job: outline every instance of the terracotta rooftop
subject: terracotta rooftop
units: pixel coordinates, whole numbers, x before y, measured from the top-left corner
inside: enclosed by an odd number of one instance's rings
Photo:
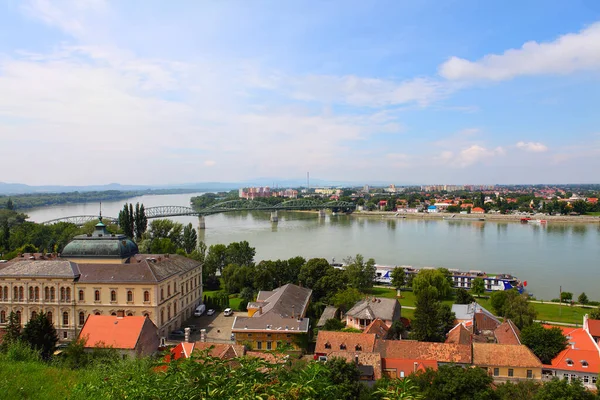
[[[445,343],[450,343],[471,345],[471,333],[465,328],[463,324],[458,324],[450,330],[447,336]]]
[[[471,346],[467,345],[451,343],[440,343],[420,342],[409,340],[401,340],[397,341],[387,340],[377,340],[375,351],[379,351],[383,359],[401,359],[426,360],[448,363],[470,364],[472,359],[471,354]]]
[[[328,354],[335,351],[353,351],[372,352],[374,351],[376,336],[375,334],[356,333],[332,331],[319,331],[315,349],[315,353],[319,353]]]
[[[381,319],[377,318],[377,319],[373,320],[370,325],[366,327],[363,333],[370,334],[368,333],[375,334],[378,339],[385,339],[387,336],[389,329],[387,326]]]
[[[385,370],[395,370],[395,374],[394,378],[400,378],[404,376],[407,376],[413,373],[429,369],[438,370],[438,365],[437,361],[431,360],[402,359],[382,359],[382,368]]]
[[[569,342],[569,347],[561,352],[553,359],[551,364],[544,366],[567,371],[588,372],[592,375],[600,373],[600,353],[597,346],[587,332],[582,328],[560,327],[567,338]]]
[[[600,337],[600,320],[598,320],[588,319],[587,321],[589,334],[590,333],[593,337]]]
[[[534,368],[543,366],[541,362],[533,353],[529,348],[524,345],[511,345],[487,343],[473,343],[473,364],[477,366],[495,366],[518,367],[530,367]]]
[[[474,314],[475,320],[475,326],[478,331],[489,330],[494,330],[500,325],[500,321],[496,317],[492,316],[488,311],[479,310]]]
[[[520,331],[516,325],[509,319],[507,319],[493,331],[496,338],[498,344],[519,345],[521,344],[520,337]]]
[[[86,343],[85,347],[112,347],[116,349],[134,349],[136,346],[145,324],[150,324],[154,325],[152,321],[146,317],[140,316],[132,316],[122,317],[103,315],[89,315],[82,328],[78,338],[86,338]]]

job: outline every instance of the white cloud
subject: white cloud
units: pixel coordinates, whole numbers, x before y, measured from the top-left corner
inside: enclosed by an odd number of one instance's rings
[[[434,160],[443,165],[460,168],[465,168],[484,161],[491,161],[494,157],[506,155],[505,150],[501,147],[490,149],[480,145],[474,144],[460,150],[454,151],[447,150],[440,153]]]
[[[578,33],[571,33],[561,36],[554,41],[541,43],[533,41],[527,42],[519,49],[509,49],[500,55],[490,54],[476,61],[471,61],[453,56],[439,67],[439,74],[443,77],[450,80],[489,80],[498,81],[511,79],[518,76],[529,75],[554,74],[567,74],[582,70],[598,70],[600,66],[600,22],[597,22]]]
[[[525,151],[530,152],[540,153],[541,152],[545,152],[549,149],[548,148],[547,146],[539,142],[527,142],[519,141],[516,145],[516,147]]]

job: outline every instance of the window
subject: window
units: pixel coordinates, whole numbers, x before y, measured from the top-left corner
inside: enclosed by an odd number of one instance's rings
[[[15,301],[18,300],[18,289],[19,288],[15,287],[13,288],[14,298]]]
[[[143,316],[149,318],[150,317],[148,313],[144,313]]]
[[[585,383],[589,383],[589,376],[584,376],[583,378],[583,382]]]
[[[66,291],[64,287],[63,287],[61,288],[60,289],[60,301],[65,301],[66,295]]]
[[[175,301],[173,305],[174,310],[173,312],[175,316],[176,314],[177,316],[177,305]]]
[[[127,290],[127,301],[129,302],[133,302],[133,293],[130,289],[128,292]]]
[[[3,287],[0,286],[0,299],[2,299],[3,295]]]
[[[165,289],[161,288],[161,293],[160,291],[161,295],[161,301],[165,300],[164,299],[164,290]]]
[[[356,352],[357,351],[361,351],[362,349],[361,345],[359,344],[358,343],[355,347]]]
[[[39,287],[35,287],[34,292],[35,301],[39,301],[40,299],[40,291]]]
[[[327,349],[331,349],[331,344],[328,342],[326,342],[324,347]]]
[[[6,311],[2,310],[1,312],[0,310],[0,323],[6,323]]]
[[[23,286],[20,286],[19,289],[19,299],[21,302],[24,298],[24,290]]]
[[[4,300],[7,301],[9,296],[9,291],[8,286],[5,286],[4,289]]]
[[[529,379],[533,378],[533,375],[532,370],[527,370],[527,378]]]
[[[167,287],[167,296],[170,297],[171,295],[171,288],[169,284]]]
[[[114,312],[111,312],[111,316],[116,316],[117,315],[116,312],[112,311]]]
[[[266,348],[267,350],[271,350],[272,348],[272,343],[273,342],[270,341],[266,342]]]
[[[63,339],[67,339],[68,338],[68,334],[65,330],[63,333]]]
[[[94,293],[94,300],[98,302],[100,301],[100,292],[99,290],[95,290]]]
[[[63,326],[68,326],[69,324],[69,317],[68,312],[63,312]]]
[[[95,315],[101,315],[101,314],[98,310],[97,312],[96,310]]]
[[[49,301],[50,297],[50,289],[49,287],[45,287],[44,291],[44,295],[45,301]]]
[[[29,287],[29,300],[32,301],[34,300],[34,289],[33,287]]]
[[[111,302],[116,302],[117,300],[117,295],[115,290],[111,290],[110,294]]]
[[[17,311],[16,313],[17,321],[20,325],[21,323],[21,319],[22,321],[21,315],[21,311]]]
[[[79,302],[80,301],[84,301],[84,292],[83,290],[79,290],[78,295]]]
[[[513,377],[514,375],[514,370],[510,368],[508,370],[508,375],[509,377]]]
[[[32,311],[31,313],[31,317],[30,319],[32,320],[36,318],[37,317],[37,313],[36,311]]]
[[[149,302],[150,300],[150,296],[149,291],[144,291],[144,302]]]
[[[583,368],[587,368],[589,365],[587,361],[585,360],[581,360],[581,363]]]
[[[66,301],[69,302],[71,301],[71,290],[70,288],[66,288]]]
[[[128,312],[127,315],[128,316],[133,316],[133,313],[132,312]]]
[[[566,362],[568,366],[573,366],[573,361],[570,359],[566,359]]]
[[[340,350],[345,350],[346,349],[346,345],[344,344],[340,344]]]
[[[499,368],[494,368],[493,373],[494,376],[499,376]]]
[[[597,380],[597,376],[593,375],[592,378],[592,383],[595,384],[596,384]]]
[[[50,297],[51,301],[54,301],[56,297],[56,291],[54,287],[51,287],[50,290]]]
[[[53,315],[51,311],[48,311],[46,314],[47,319],[51,322],[53,322]]]
[[[85,313],[83,312],[79,312],[79,325],[83,325],[85,321]]]
[[[257,350],[262,350],[262,342],[258,341],[260,342],[257,342]]]
[[[161,325],[164,324],[164,310],[161,310],[160,314],[161,318],[160,316]]]
[[[170,320],[171,318],[171,308],[170,304],[167,308],[167,319]]]

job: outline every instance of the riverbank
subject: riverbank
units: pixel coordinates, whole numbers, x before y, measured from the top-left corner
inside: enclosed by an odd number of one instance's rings
[[[399,213],[392,211],[356,211],[349,215],[356,217],[378,217],[394,219],[412,219],[435,220],[451,220],[459,221],[463,220],[478,221],[483,218],[486,221],[492,221],[497,222],[501,221],[508,222],[518,222],[526,216],[521,215],[503,214],[465,214],[443,213]],[[594,223],[600,223],[600,216],[582,215],[577,216],[555,215],[537,215],[531,217],[532,221],[538,219],[547,221],[553,223],[583,223],[587,224]]]

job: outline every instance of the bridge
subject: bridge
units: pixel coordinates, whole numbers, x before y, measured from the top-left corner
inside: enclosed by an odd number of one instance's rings
[[[197,210],[191,207],[179,206],[163,206],[149,207],[145,209],[145,214],[148,219],[173,217],[178,216],[196,216],[200,217],[200,228],[204,228],[204,217],[210,215],[227,212],[244,211],[266,211],[271,212],[271,220],[277,223],[277,211],[284,211],[313,210],[319,210],[322,217],[325,210],[330,210],[334,212],[350,212],[354,211],[355,207],[354,203],[341,201],[320,202],[312,199],[299,199],[289,200],[275,205],[271,205],[257,200],[243,200],[233,200],[217,203],[203,209]],[[79,215],[59,218],[43,222],[46,225],[61,222],[66,222],[75,224],[81,226],[88,222],[97,220],[99,216],[87,215]],[[112,223],[118,223],[118,219],[114,217],[109,217],[103,216],[103,220]]]

